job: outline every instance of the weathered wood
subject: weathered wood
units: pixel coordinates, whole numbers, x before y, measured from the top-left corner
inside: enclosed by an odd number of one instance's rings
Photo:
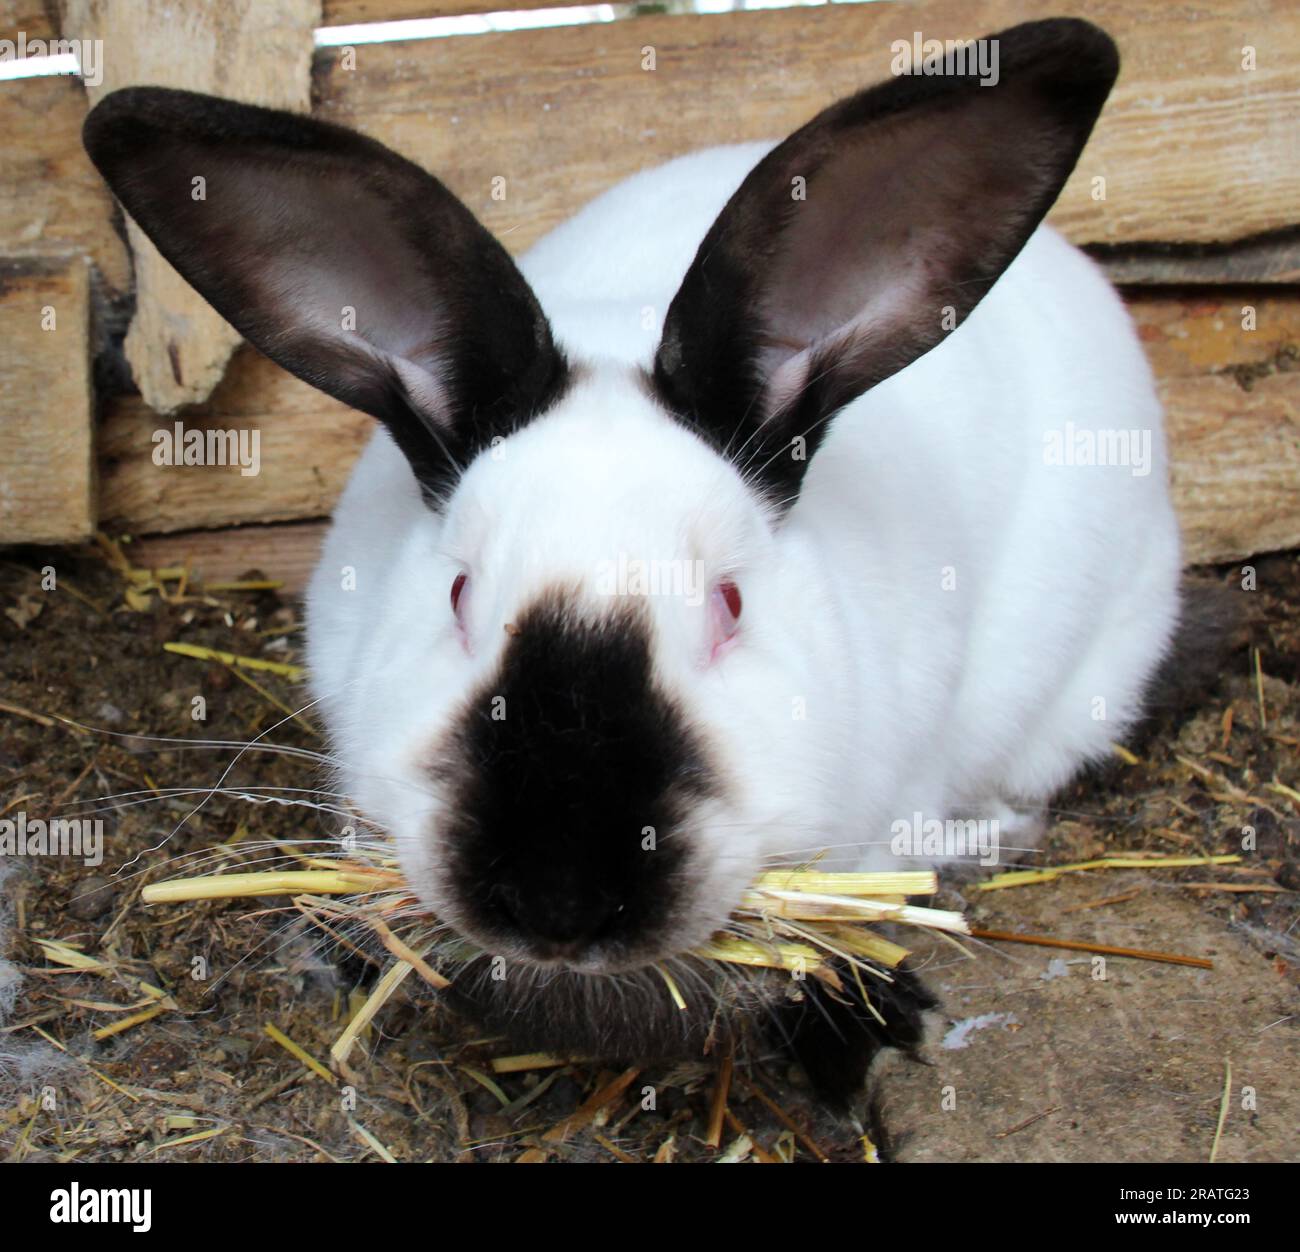
[[[1052,218],[1076,242],[1221,242],[1295,225],[1300,191],[1300,20],[1285,0],[1191,0],[1173,5],[1162,0],[946,0],[912,6],[888,3],[704,15],[649,16],[605,24],[358,47],[355,70],[339,68],[335,49],[322,49],[317,58],[318,113],[372,134],[440,175],[514,251],[520,251],[588,199],[638,169],[702,145],[781,136],[837,97],[889,76],[895,39],[977,37],[1034,16],[1061,12],[1088,15],[1116,36],[1125,57],[1121,79]],[[1241,71],[1241,48],[1258,46],[1259,69]],[[1092,199],[1096,177],[1105,178],[1105,200]],[[506,179],[504,200],[491,197],[497,178]],[[656,68],[644,69],[651,48]]]
[[[1169,427],[1174,499],[1182,522],[1187,563],[1222,561],[1300,545],[1300,295],[1271,295],[1244,289],[1232,297],[1200,293],[1155,296],[1145,292],[1132,295],[1130,305],[1157,376]]]
[[[633,170],[701,144],[779,135],[838,94],[888,74],[889,39],[919,26],[927,34],[986,33],[1035,8],[1026,0],[984,0],[977,4],[847,6],[692,17],[646,17],[597,26],[357,47],[356,71],[337,69],[337,50],[322,50],[317,59],[320,112],[358,125],[435,169],[518,252],[587,199]],[[1082,11],[1116,32],[1125,51],[1123,78],[1056,217],[1076,240],[1116,244],[1146,240],[1217,244],[1295,225],[1300,199],[1300,78],[1290,69],[1300,57],[1300,18],[1281,0],[1231,0],[1229,4],[1098,1],[1076,5],[1037,4],[1037,8]],[[81,150],[82,92],[70,79],[30,79],[0,84],[0,247],[9,255],[87,250],[111,292],[125,290],[130,261],[113,227],[112,199]],[[1294,259],[1248,249],[1231,267],[1187,262],[1189,274],[1199,281],[1291,280]],[[1175,281],[1176,274],[1147,260],[1113,266],[1128,281]],[[1247,76],[1232,58],[1249,41],[1260,47],[1264,67]],[[1109,177],[1109,200],[1094,204],[1083,182],[1095,167]],[[490,199],[491,178],[507,177],[507,200]],[[657,70],[640,70],[643,46],[656,47]],[[229,92],[224,78],[208,87]]]
[[[8,256],[47,256],[81,251],[90,256],[109,293],[122,293],[130,287],[131,271],[129,252],[115,229],[115,201],[83,151],[79,136],[86,111],[85,93],[79,81],[71,77],[28,78],[0,83],[0,197],[0,252]]]
[[[189,564],[194,577],[204,583],[235,581],[254,571],[282,583],[281,593],[287,596],[301,594],[316,563],[328,524],[322,521],[249,526],[147,537],[131,544],[126,553],[136,567],[165,568]]]
[[[0,341],[4,346],[4,367],[0,372],[0,539],[5,542],[56,543],[82,540],[92,532],[95,519],[92,393],[90,373],[88,264],[81,255],[0,260]]]
[[[61,36],[103,40],[105,52],[101,84],[86,87],[92,104],[112,90],[134,84],[177,86],[278,107],[304,110],[309,106],[312,32],[320,19],[320,0],[280,0],[272,7],[253,0],[226,0],[222,4],[178,5],[172,0],[63,0]],[[219,381],[240,337],[170,266],[130,220],[128,234],[135,263],[136,311],[124,345],[139,391],[154,408],[165,413],[206,398]]]
[[[0,0],[0,38],[15,38],[19,32],[24,33],[29,40],[54,38],[57,33],[52,15],[54,0]]]
[[[947,0],[917,5],[884,4],[697,16],[656,16],[582,27],[357,47],[356,70],[341,70],[331,49],[316,57],[317,112],[375,135],[440,174],[516,253],[614,180],[700,145],[783,134],[830,99],[888,75],[893,38],[979,36],[1033,15],[1078,11],[1112,31],[1125,53],[1124,76],[1053,219],[1075,239],[1103,246],[1111,274],[1136,282],[1295,282],[1297,207],[1300,203],[1300,18],[1285,0],[1150,0],[1055,3],[1050,0]],[[1252,335],[1235,331],[1221,312],[1237,295],[1229,289],[1205,306],[1165,294],[1136,299],[1135,311],[1154,354],[1170,416],[1178,497],[1193,558],[1205,560],[1300,542],[1295,493],[1296,374],[1288,368],[1287,345],[1298,342],[1295,293],[1249,294],[1269,315]],[[135,396],[110,402],[103,430],[103,520],[140,534],[327,513],[369,428],[368,420],[333,403],[246,350],[235,354],[225,383],[184,422],[259,429],[262,471],[255,479],[226,468],[157,467],[151,461],[153,431],[172,423]],[[127,289],[129,259],[112,226],[111,200],[79,147],[84,97],[72,79],[36,79],[0,84],[0,249],[35,258],[78,249],[91,256],[110,295]],[[178,25],[172,5],[157,23],[164,62],[150,70],[145,44],[122,73],[139,81],[170,81],[236,95],[225,72],[215,82],[216,44]],[[167,368],[150,395],[156,405],[172,374],[166,326],[138,336]],[[408,0],[328,0],[330,21],[349,5],[409,17]],[[0,19],[19,13],[37,37],[41,0],[0,0]],[[104,0],[71,0],[82,33]],[[198,57],[212,56],[194,72],[173,65],[178,48]],[[1241,71],[1241,48],[1256,47],[1260,69]],[[1089,179],[1106,177],[1107,200],[1091,200]],[[52,499],[52,468],[31,481]],[[504,202],[489,195],[497,176],[507,179]],[[655,70],[642,70],[645,48],[654,48]],[[1271,323],[1281,336],[1271,347],[1262,334]],[[433,0],[425,9],[445,13],[450,0]],[[1199,343],[1203,359],[1178,358]]]
[[[513,11],[568,7],[597,3],[601,0],[325,0],[322,24],[327,27],[476,14],[501,11]]]
[[[593,3],[597,0],[325,0],[320,25],[335,27],[497,12],[569,7]],[[29,39],[46,39],[57,37],[57,0],[0,0],[0,38],[12,37],[12,32],[24,31]]]
[[[1170,431],[1175,497],[1183,521],[1188,563],[1231,559],[1259,551],[1300,544],[1300,294],[1160,294],[1131,292],[1131,306],[1158,377]],[[329,513],[371,428],[371,421],[316,393],[250,350],[239,353],[228,377],[207,405],[184,415],[185,424],[261,431],[261,474],[251,478],[229,467],[160,467],[152,463],[152,435],[161,424],[138,399],[121,399],[109,409],[101,437],[102,520],[111,527],[141,533],[277,519],[318,517]],[[1256,307],[1257,330],[1241,330],[1242,305]]]
[[[1095,247],[1090,250],[1103,266],[1111,280],[1118,284],[1244,284],[1249,283],[1292,284],[1300,282],[1300,227],[1227,245],[1200,249],[1176,248],[1158,245],[1145,247],[1114,249]]]
[[[118,397],[106,411],[100,436],[101,520],[105,526],[141,534],[277,520],[320,517],[331,510],[356,456],[373,429],[372,419],[347,408],[286,373],[246,346],[210,400],[175,417],[160,417],[138,397]],[[160,465],[154,463],[155,432],[171,434],[178,419],[189,428],[258,432],[259,473],[245,476],[238,465]]]

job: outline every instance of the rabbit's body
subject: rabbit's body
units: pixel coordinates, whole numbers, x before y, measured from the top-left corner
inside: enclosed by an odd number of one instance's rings
[[[723,1010],[759,1003],[799,1018],[786,1032],[822,1087],[854,1084],[881,1039],[914,1040],[920,994],[901,976],[875,1010],[806,992],[774,972],[741,993],[715,968],[689,1014],[667,1006],[656,971],[710,941],[764,867],[826,851],[828,867],[891,866],[970,851],[942,838],[946,818],[1002,823],[1002,846],[1024,842],[1016,811],[1034,808],[1130,727],[1175,625],[1178,548],[1154,386],[1124,309],[1095,267],[1040,224],[1075,165],[1119,68],[1114,44],[1088,23],[1060,18],[1001,32],[997,85],[986,84],[954,58],[837,101],[781,143],[700,152],[617,186],[536,246],[520,268],[442,183],[367,137],[314,120],[151,87],[113,93],[89,115],[86,147],[127,208],[172,264],[257,346],[300,377],[382,422],[343,495],[308,596],[308,658],[343,790],[367,819],[390,833],[419,904],[493,959],[457,975],[456,991],[523,1046],[628,1057],[699,1050],[728,1031]],[[1088,438],[1105,441],[1103,465],[1085,464]]]
[[[1104,756],[1140,714],[1144,686],[1166,648],[1177,617],[1178,534],[1168,495],[1160,408],[1147,364],[1123,304],[1094,263],[1042,226],[965,323],[933,350],[852,403],[835,420],[779,535],[779,560],[800,566],[806,604],[791,606],[782,645],[808,661],[798,679],[771,695],[788,721],[804,716],[822,732],[773,763],[777,789],[794,769],[820,778],[820,804],[791,817],[785,852],[805,854],[828,848],[839,868],[891,867],[894,823],[959,815],[998,820],[1011,848],[1029,836],[1011,806],[1039,806],[1087,761]],[[645,554],[653,536],[618,528],[638,511],[631,467],[668,492],[681,472],[675,422],[647,409],[628,367],[649,365],[668,305],[712,220],[769,145],[749,144],[701,152],[635,176],[603,195],[536,245],[520,264],[571,357],[597,363],[585,414],[566,407],[545,439],[554,464],[538,466],[542,480],[563,484],[575,457],[596,460],[568,532],[554,526],[568,490],[536,502],[560,550],[538,560],[549,576],[568,566],[592,568],[617,548]],[[399,660],[421,574],[438,548],[441,518],[428,512],[406,459],[380,430],[360,462],[339,505],[309,597],[308,638],[314,683],[331,723],[349,794],[365,797],[399,829],[408,823],[382,760],[392,760],[409,729],[393,713],[406,701],[415,724],[428,719],[435,694],[416,688]],[[1102,428],[1150,435],[1149,460],[1143,465],[1080,466],[1049,463],[1055,438]],[[345,568],[366,571],[356,593],[338,593]],[[377,734],[376,708],[386,709],[397,743]]]

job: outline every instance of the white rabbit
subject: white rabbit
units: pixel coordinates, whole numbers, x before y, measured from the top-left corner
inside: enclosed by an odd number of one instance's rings
[[[383,421],[344,491],[308,597],[309,663],[346,793],[395,839],[403,870],[428,908],[490,952],[569,976],[635,970],[693,948],[718,931],[764,865],[826,853],[826,866],[884,868],[955,851],[923,841],[926,824],[962,817],[1001,822],[1004,846],[1030,836],[1020,820],[1131,728],[1177,623],[1179,550],[1154,383],[1123,305],[1092,262],[1039,223],[1070,173],[1117,72],[1114,45],[1088,23],[1055,19],[1003,32],[997,86],[958,72],[897,79],[836,104],[781,144],[721,148],[682,158],[616,186],[538,244],[517,267],[443,186],[372,141],[314,121],[153,88],[110,95],[87,122],[87,148],[128,209],[178,269],[254,343],[289,369]],[[1126,464],[1085,465],[1089,437]],[[206,177],[206,201],[188,194],[195,174]]]

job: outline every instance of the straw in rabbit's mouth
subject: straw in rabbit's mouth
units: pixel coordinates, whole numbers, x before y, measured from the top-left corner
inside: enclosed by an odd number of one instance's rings
[[[961,913],[910,904],[907,897],[933,895],[938,887],[933,871],[842,873],[792,867],[761,874],[733,914],[729,929],[686,954],[709,963],[784,971],[796,978],[812,977],[841,992],[846,971],[854,979],[863,1002],[872,1010],[869,980],[893,981],[890,973],[907,957],[909,950],[871,929],[874,923],[889,922],[922,927],[942,933],[969,934]],[[419,906],[394,859],[379,848],[351,848],[336,858],[298,857],[303,868],[284,871],[214,874],[147,885],[142,894],[146,903],[287,896],[309,921],[338,939],[341,928],[366,928],[395,959],[332,1050],[336,1064],[344,1064],[355,1040],[400,982],[413,972],[438,991],[450,988],[454,974],[484,954],[478,945],[447,935],[446,927]],[[688,1002],[666,962],[653,966],[674,1006],[685,1011]]]

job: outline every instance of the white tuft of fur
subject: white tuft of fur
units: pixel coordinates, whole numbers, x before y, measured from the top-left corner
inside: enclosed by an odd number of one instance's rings
[[[13,1011],[22,977],[10,960],[10,929],[12,922],[12,913],[5,885],[11,882],[17,873],[12,866],[0,860],[0,1026],[6,1025]]]
[[[69,1058],[37,1039],[28,1039],[15,1034],[0,1035],[0,1103],[11,1106],[20,1094],[31,1094],[35,1087],[69,1063]],[[17,1007],[22,977],[12,960],[12,912],[8,895],[17,876],[17,870],[0,858],[0,1028],[9,1025]]]

